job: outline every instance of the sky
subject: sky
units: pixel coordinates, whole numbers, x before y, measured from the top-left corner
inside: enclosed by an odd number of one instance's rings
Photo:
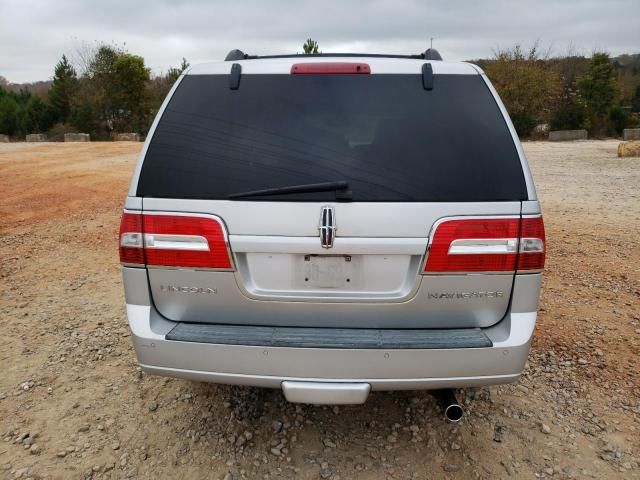
[[[445,60],[466,60],[491,57],[494,51],[518,44],[528,47],[536,42],[556,55],[563,55],[570,51],[587,55],[596,50],[604,50],[613,55],[624,53],[640,53],[640,0],[539,0],[533,1],[507,0],[461,0],[457,1],[381,0],[367,2],[354,0],[231,0],[83,1],[61,0],[0,0],[0,75],[14,83],[51,79],[55,64],[63,54],[78,62],[78,52],[99,42],[114,43],[142,56],[155,74],[160,74],[172,66],[178,66],[183,56],[192,64],[223,59],[229,50],[237,48],[252,54],[277,54],[301,52],[304,40],[310,36],[318,42],[322,52],[349,52],[410,54],[423,52],[429,45],[430,38]]]

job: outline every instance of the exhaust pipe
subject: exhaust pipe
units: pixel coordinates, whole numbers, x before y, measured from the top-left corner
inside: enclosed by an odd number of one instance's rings
[[[456,399],[455,394],[453,389],[442,389],[434,392],[442,407],[446,420],[451,423],[457,423],[464,417],[464,411],[462,407]]]

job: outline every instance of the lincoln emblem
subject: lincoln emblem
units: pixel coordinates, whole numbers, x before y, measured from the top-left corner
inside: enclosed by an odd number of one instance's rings
[[[332,248],[334,243],[336,231],[337,229],[335,211],[333,207],[329,206],[322,206],[321,211],[320,222],[318,227],[320,235],[321,244],[324,249]]]

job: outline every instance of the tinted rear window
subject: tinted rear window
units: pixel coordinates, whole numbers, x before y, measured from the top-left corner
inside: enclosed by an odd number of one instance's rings
[[[421,75],[242,75],[240,89],[230,90],[228,75],[197,75],[185,77],[170,101],[152,138],[143,165],[138,185],[138,196],[167,198],[224,199],[234,193],[294,185],[347,180],[353,193],[353,201],[494,201],[527,199],[526,185],[516,148],[496,103],[479,75],[436,75],[433,90],[423,90]],[[250,198],[246,200],[320,201],[336,199],[333,191]]]

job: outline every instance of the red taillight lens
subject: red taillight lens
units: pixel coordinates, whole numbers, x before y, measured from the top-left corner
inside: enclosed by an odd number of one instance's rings
[[[516,268],[518,227],[519,219],[515,218],[504,219],[458,219],[444,221],[437,226],[429,251],[425,268],[425,272],[473,272],[496,271],[512,271]]]
[[[529,270],[543,270],[545,262],[546,241],[543,218],[541,217],[526,217],[522,219],[520,238],[520,245],[518,261],[518,271]]]
[[[225,270],[232,269],[232,262],[224,228],[220,220],[211,216],[197,216],[162,214],[133,214],[124,212],[122,221],[120,235],[120,257],[122,263],[144,264],[154,266],[221,269]]]
[[[223,228],[220,222],[210,217],[155,215],[144,214],[143,219],[143,229],[144,233],[146,261],[147,265],[190,267],[221,269],[230,269],[232,265]]]
[[[371,70],[369,65],[365,63],[341,62],[319,62],[315,63],[299,63],[292,65],[290,73],[293,74],[370,74]]]
[[[144,255],[142,229],[142,215],[133,213],[123,212],[121,219],[121,223],[119,233],[119,250],[120,262],[124,264],[144,264]]]
[[[544,265],[544,227],[541,217],[522,218],[460,219],[445,220],[437,226],[430,245],[424,271],[426,273],[509,272],[517,270],[541,270]]]

